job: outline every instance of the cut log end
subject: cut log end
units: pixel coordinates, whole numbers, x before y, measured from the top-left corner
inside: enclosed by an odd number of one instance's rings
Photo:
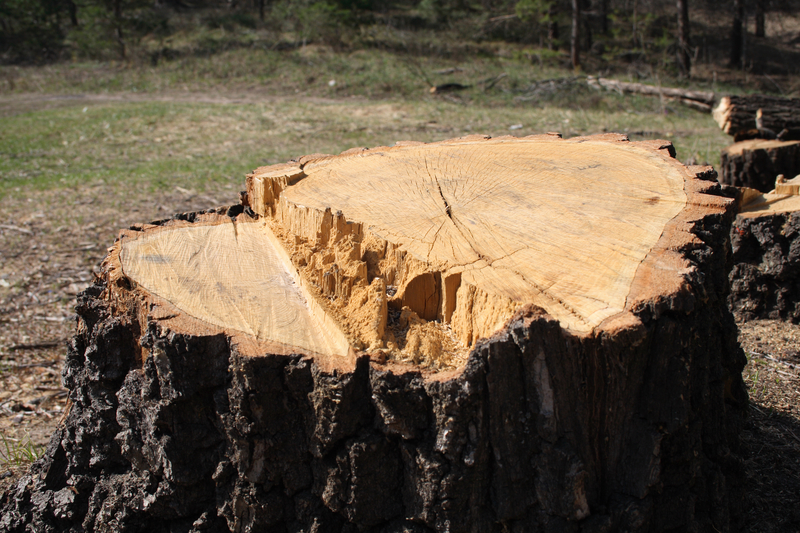
[[[531,305],[542,309],[576,335],[591,335],[595,330],[630,326],[653,301],[685,292],[685,277],[692,267],[677,250],[698,240],[686,227],[706,215],[725,212],[727,199],[703,194],[708,168],[687,169],[672,158],[669,143],[632,143],[622,136],[599,136],[566,140],[553,136],[490,139],[478,136],[424,145],[413,144],[347,151],[339,156],[312,155],[287,164],[258,169],[248,177],[245,198],[258,217],[212,214],[122,233],[106,269],[131,282],[152,309],[160,308],[172,328],[203,323],[250,345],[321,356],[334,365],[352,366],[355,353],[366,352],[377,362],[408,363],[439,371],[462,366],[476,341],[498,332],[521,307]]]

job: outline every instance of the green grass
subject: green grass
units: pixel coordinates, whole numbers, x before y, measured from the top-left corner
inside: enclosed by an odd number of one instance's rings
[[[22,466],[34,462],[43,454],[44,450],[42,446],[35,445],[27,435],[21,439],[16,439],[8,437],[0,433],[0,464],[11,466]]]
[[[356,146],[390,145],[399,140],[433,141],[475,133],[520,136],[558,130],[566,137],[605,132],[626,132],[633,139],[664,138],[674,142],[681,160],[693,158],[699,163],[717,163],[719,150],[730,142],[709,116],[673,103],[663,108],[656,98],[625,97],[578,88],[572,98],[562,95],[543,100],[505,103],[477,89],[465,92],[460,103],[429,96],[416,100],[347,98],[318,100],[291,96],[258,98],[247,104],[198,103],[183,101],[109,102],[88,100],[63,108],[22,113],[6,117],[0,135],[0,197],[28,191],[102,183],[135,185],[156,191],[177,186],[202,189],[216,182],[243,183],[245,174],[258,166],[280,162],[311,152],[334,153]],[[182,95],[178,100],[194,98]]]

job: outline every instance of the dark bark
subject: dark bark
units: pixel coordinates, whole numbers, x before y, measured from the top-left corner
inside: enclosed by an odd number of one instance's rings
[[[27,531],[176,531],[465,532],[538,531],[599,532],[736,531],[743,468],[737,454],[738,432],[748,399],[740,374],[745,362],[726,303],[731,209],[726,214],[706,216],[692,227],[699,244],[683,251],[688,264],[685,289],[642,305],[636,312],[640,325],[576,337],[535,307],[524,308],[500,333],[477,344],[463,370],[436,379],[410,366],[382,366],[360,357],[352,371],[324,370],[311,357],[244,353],[223,334],[188,335],[167,330],[120,286],[102,280],[79,296],[77,333],[70,343],[63,377],[73,403],[66,420],[53,437],[43,458],[0,500],[0,532]]]
[[[743,28],[745,0],[733,0],[733,18],[731,27],[730,42],[730,66],[735,68],[742,66],[744,37],[744,28]]]
[[[580,36],[581,14],[581,0],[572,0],[572,19],[571,42],[570,57],[573,68],[577,70],[580,66]]]
[[[688,0],[677,0],[678,32],[677,55],[679,68],[683,76],[689,77],[691,70],[691,53],[690,24],[688,10]]]
[[[731,146],[721,151],[721,183],[741,187],[749,187],[764,192],[768,192],[774,189],[776,177],[781,173],[789,180],[800,173],[800,141],[784,146],[767,146],[757,144],[753,145],[754,141],[745,141]]]
[[[734,266],[730,274],[731,292],[729,299],[731,308],[736,315],[745,320],[760,319],[780,319],[800,323],[800,213],[790,212],[752,218],[737,217],[732,232],[732,242]]]

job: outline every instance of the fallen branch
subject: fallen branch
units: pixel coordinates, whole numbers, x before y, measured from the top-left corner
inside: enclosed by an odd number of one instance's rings
[[[627,93],[633,93],[664,97],[671,100],[675,100],[699,110],[706,112],[710,112],[715,101],[715,94],[712,92],[698,91],[676,88],[664,87],[648,85],[638,83],[622,82],[617,80],[587,76],[587,82],[590,87],[597,89],[601,88],[622,94]]]
[[[59,339],[51,341],[44,341],[36,343],[26,344],[21,344],[13,345],[8,348],[9,351],[17,351],[39,349],[58,347],[62,346],[66,343],[66,339]]]
[[[27,229],[16,226],[10,225],[0,225],[0,229],[4,229],[11,230],[30,235],[32,234],[32,231],[31,231]]]
[[[484,86],[484,91],[487,91],[494,87],[499,81],[506,77],[507,77],[507,73],[503,72],[503,73],[480,82],[480,84]]]
[[[547,79],[534,82],[524,90],[524,94],[515,98],[518,101],[528,101],[544,95],[548,95],[563,91],[570,88],[583,79],[582,77],[573,77]]]
[[[767,359],[774,362],[779,363],[793,369],[800,369],[800,365],[797,365],[780,360],[769,355],[756,352],[752,351],[749,351],[750,354],[755,355],[759,357]]]

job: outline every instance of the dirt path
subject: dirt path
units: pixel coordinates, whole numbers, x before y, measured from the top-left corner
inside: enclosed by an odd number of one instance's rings
[[[174,91],[151,93],[138,93],[126,92],[99,94],[22,94],[0,95],[0,117],[7,117],[29,112],[70,107],[100,105],[109,103],[132,102],[161,102],[223,104],[236,105],[286,101],[296,99],[288,96],[277,96],[250,89],[246,90],[226,90],[224,95],[217,92],[196,92]],[[353,97],[337,99],[304,96],[302,100],[311,104],[326,104],[358,101],[362,99]]]

